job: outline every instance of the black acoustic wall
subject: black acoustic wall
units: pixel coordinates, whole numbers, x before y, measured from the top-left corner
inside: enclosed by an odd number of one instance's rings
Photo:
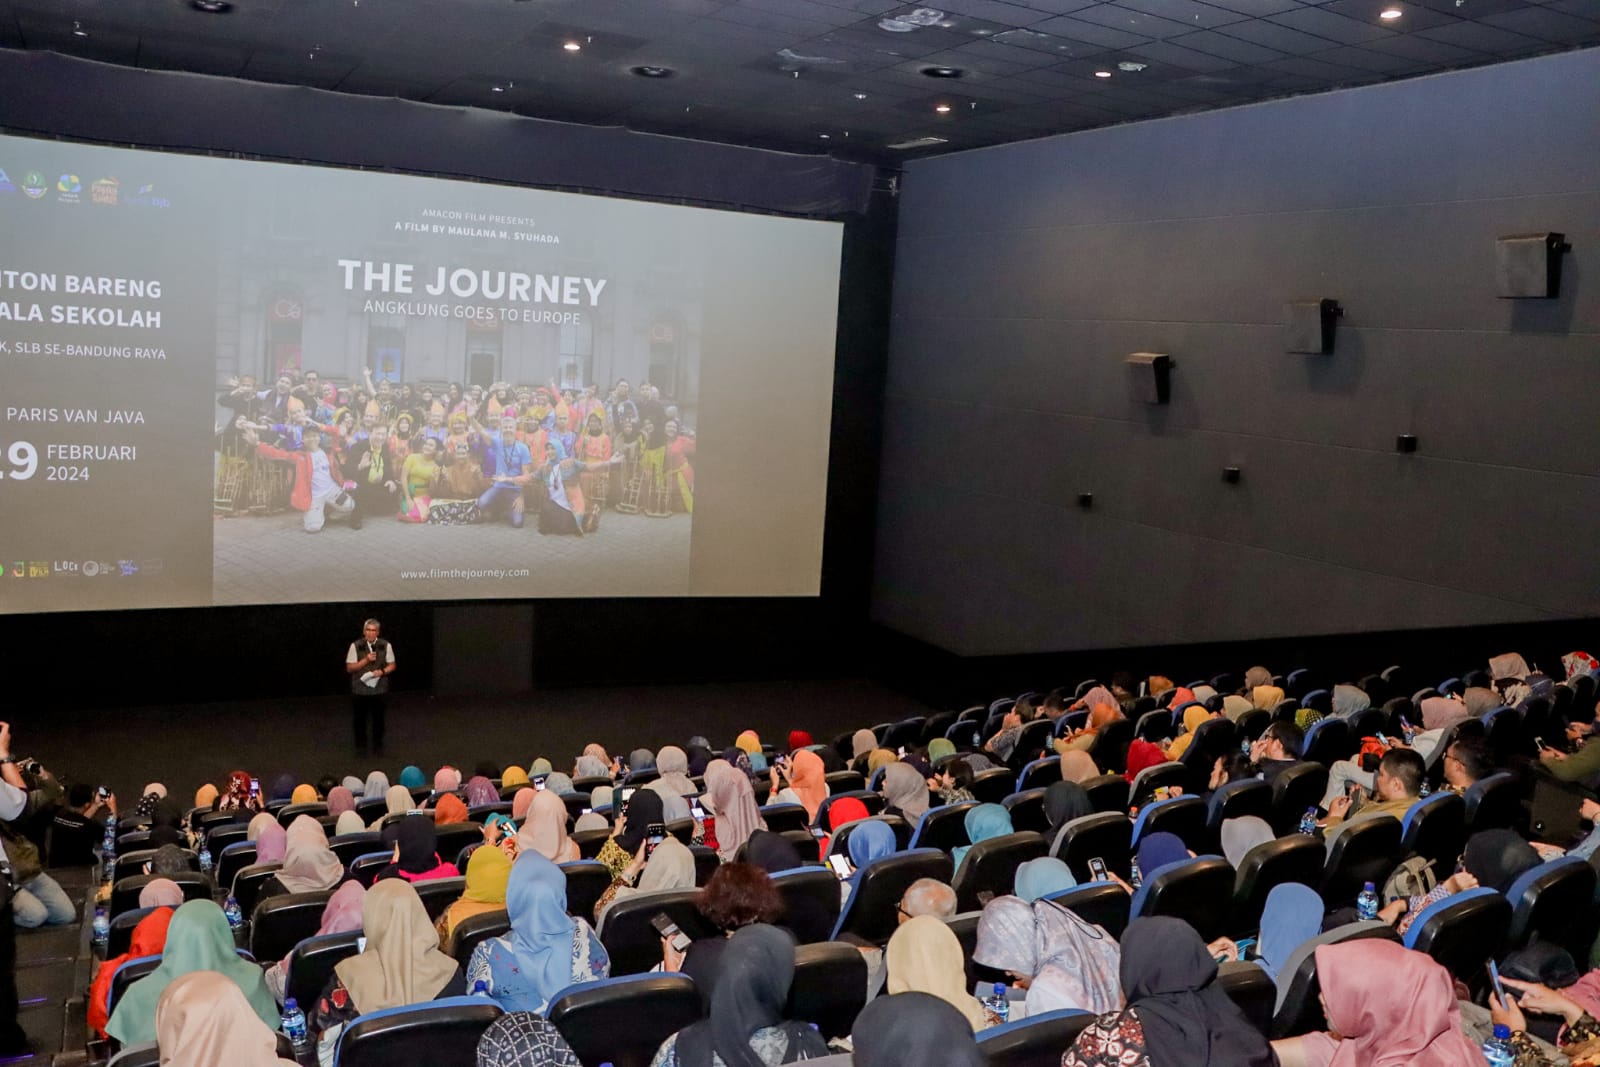
[[[1570,618],[1600,614],[1600,479],[1600,137],[1600,51],[1588,50],[1418,80],[1090,132],[914,162],[906,170],[899,225],[872,608],[874,620],[962,655],[1019,653]],[[1510,301],[1494,295],[1494,238],[1544,229],[1564,231],[1573,243],[1558,301]],[[1285,353],[1284,304],[1329,296],[1346,308],[1332,356]],[[1174,356],[1171,405],[1153,408],[1130,399],[1123,357],[1142,350]],[[1398,454],[1396,435],[1417,435],[1416,453]],[[1224,484],[1224,467],[1242,468],[1238,485]]]

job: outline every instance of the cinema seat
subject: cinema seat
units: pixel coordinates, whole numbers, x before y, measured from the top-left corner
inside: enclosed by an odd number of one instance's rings
[[[1597,875],[1587,861],[1575,856],[1562,856],[1539,865],[1519,876],[1507,890],[1506,896],[1514,911],[1506,936],[1507,948],[1519,948],[1535,940],[1554,943],[1565,948],[1578,960],[1586,959],[1595,931],[1594,901]]]
[[[163,875],[141,875],[129,876],[115,883],[108,913],[113,920],[118,914],[138,908],[138,895],[149,882]],[[165,877],[178,884],[184,895],[184,900],[211,899],[214,895],[214,887],[210,877],[194,872],[179,872]]]
[[[1162,787],[1185,787],[1187,779],[1186,771],[1182,764],[1176,761],[1169,761],[1144,768],[1135,777],[1128,791],[1129,806],[1145,806],[1153,801],[1156,789]]]
[[[1273,783],[1273,802],[1269,821],[1278,837],[1295,832],[1302,817],[1308,809],[1319,808],[1321,799],[1327,787],[1328,768],[1315,762],[1301,762],[1280,772]]]
[[[1380,889],[1402,858],[1401,847],[1402,830],[1400,821],[1389,814],[1356,819],[1330,828],[1325,842],[1326,856],[1323,874],[1318,886],[1319,892],[1332,907],[1353,903],[1367,881]]]
[[[970,789],[976,801],[982,803],[1000,803],[1014,791],[1015,775],[1009,768],[999,767],[981,772],[974,776]]]
[[[1126,815],[1118,813],[1099,813],[1069,821],[1059,830],[1049,853],[1065,862],[1079,883],[1088,882],[1093,876],[1088,862],[1095,857],[1103,859],[1108,870],[1127,880],[1131,874],[1130,858],[1132,824]]]
[[[434,879],[412,883],[413,888],[421,900],[430,921],[436,921],[450,905],[460,898],[465,890],[465,877],[460,877]]]
[[[500,1007],[487,997],[462,997],[441,998],[424,1004],[385,1009],[362,1015],[340,1033],[334,1061],[340,1067],[390,1067],[397,1063],[440,1064],[475,1063],[477,1044],[484,1031],[502,1014]]]
[[[566,877],[567,914],[583,918],[592,925],[595,920],[594,908],[612,882],[612,873],[606,865],[595,860],[580,860],[558,865]]]
[[[1288,883],[1298,883],[1311,887],[1319,885],[1322,879],[1326,853],[1322,842],[1312,835],[1294,834],[1259,844],[1246,853],[1236,871],[1227,927],[1228,937],[1251,936],[1258,928],[1267,897],[1275,886]]]
[[[1206,846],[1206,802],[1197,796],[1185,795],[1152,802],[1142,807],[1133,825],[1131,845],[1135,849],[1145,836],[1160,832],[1172,833],[1181,839],[1188,848],[1197,852]]]
[[[847,1036],[866,1001],[867,968],[864,955],[854,946],[839,941],[797,945],[794,974],[784,1018],[813,1024],[826,1040]]]
[[[349,877],[370,889],[380,871],[393,860],[393,851],[371,851],[358,856],[351,861],[348,867]]]
[[[1119,774],[1104,774],[1086,780],[1080,784],[1088,795],[1092,806],[1096,812],[1120,814],[1126,816],[1129,809],[1128,799],[1129,791],[1129,783]]]
[[[865,942],[883,945],[898,926],[898,905],[906,889],[919,878],[930,878],[949,883],[953,872],[953,864],[949,854],[933,849],[916,849],[892,854],[870,863],[857,872],[856,886],[845,903],[830,939],[837,940],[848,933]]]
[[[492,911],[478,913],[467,917],[456,924],[452,931],[452,955],[464,969],[468,966],[472,955],[478,945],[485,941],[505,935],[511,931],[508,913],[503,908]]]
[[[1219,839],[1222,823],[1228,819],[1251,816],[1267,819],[1271,813],[1272,799],[1272,787],[1258,779],[1244,779],[1224,784],[1215,790],[1207,801],[1207,832],[1212,841]]]
[[[1502,828],[1519,829],[1525,820],[1525,813],[1522,808],[1520,795],[1514,776],[1508,772],[1498,772],[1479,780],[1467,788],[1463,795],[1466,808],[1466,820],[1469,836],[1489,829]]]
[[[1060,756],[1052,755],[1030,761],[1022,770],[1018,776],[1015,791],[1019,792],[1035,789],[1041,789],[1055,782],[1061,781]]]
[[[1042,835],[1034,832],[1017,832],[981,841],[970,847],[953,877],[951,885],[956,895],[958,911],[980,908],[992,897],[1009,894],[1012,890],[1016,870],[1022,863],[1046,855],[1047,843]]]
[[[791,931],[801,945],[828,941],[839,916],[841,901],[840,883],[832,871],[825,867],[802,867],[772,874],[772,880],[785,904],[785,911],[780,923]]]
[[[1002,805],[1009,811],[1013,828],[1019,831],[1025,830],[1043,833],[1048,829],[1048,820],[1045,813],[1044,800],[1047,788],[1038,788],[1019,792],[1005,798]]]
[[[229,891],[238,872],[255,864],[257,856],[256,844],[248,841],[240,841],[228,845],[219,853],[215,853],[215,882],[224,892]]]
[[[314,892],[281,894],[262,900],[251,912],[249,950],[258,959],[275,961],[284,958],[299,942],[316,934],[332,890]]]
[[[1392,927],[1381,921],[1374,920],[1347,924],[1322,933],[1294,949],[1286,958],[1275,983],[1278,991],[1271,1028],[1266,1035],[1274,1040],[1327,1029],[1327,1023],[1320,1002],[1320,986],[1316,972],[1315,949],[1321,946],[1365,939],[1399,940]]]
[[[1224,858],[1217,856],[1198,856],[1167,865],[1146,878],[1132,898],[1129,911],[1130,919],[1157,916],[1167,916],[1185,920],[1208,942],[1222,935],[1226,922],[1234,885],[1234,871]]]
[[[964,822],[967,812],[978,805],[976,801],[965,801],[928,808],[919,820],[910,840],[910,848],[936,848],[945,852],[970,843]]]
[[[300,1005],[311,1006],[327,986],[338,962],[357,954],[362,932],[354,931],[309,937],[298,943],[289,954],[285,993],[286,997],[294,997]]]
[[[788,803],[768,804],[759,811],[767,829],[775,833],[781,833],[792,830],[807,830],[811,821],[804,807],[800,804]]]
[[[635,895],[614,901],[605,911],[597,933],[610,958],[612,976],[645,973],[662,961],[661,937],[650,923],[658,913],[664,913],[692,940],[720,935],[701,914],[695,905],[699,890],[671,890]]]
[[[1097,1019],[1093,1013],[1072,1009],[1059,1009],[981,1030],[976,1036],[980,1053],[988,1067],[1059,1067],[1064,1049],[1070,1048],[1078,1035]]]
[[[669,1037],[701,1018],[701,998],[692,979],[684,974],[633,974],[572,986],[553,997],[546,1014],[584,1065],[610,1064],[614,1067],[649,1067],[660,1045]],[[476,1062],[470,1053],[467,1058],[455,1061],[465,1065]]]
[[[1273,980],[1262,967],[1251,961],[1230,961],[1219,964],[1217,983],[1245,1016],[1263,1035],[1270,1032],[1277,993]]]
[[[1466,839],[1465,804],[1460,794],[1442,791],[1420,799],[1408,809],[1402,821],[1401,855],[1418,855],[1428,859],[1438,881],[1448,878],[1464,848]]]
[[[1130,895],[1117,882],[1105,881],[1082,884],[1042,898],[1071,911],[1086,922],[1101,926],[1115,938],[1120,938],[1129,920]]]
[[[1424,909],[1413,922],[1404,939],[1404,945],[1428,955],[1473,989],[1480,989],[1487,980],[1483,972],[1487,960],[1500,954],[1512,917],[1512,907],[1502,895],[1486,886],[1446,896]]]

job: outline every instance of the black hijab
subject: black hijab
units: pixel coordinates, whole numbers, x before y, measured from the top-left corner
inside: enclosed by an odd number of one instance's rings
[[[789,1039],[783,1063],[828,1056],[829,1051],[821,1036],[806,1023],[784,1020],[783,1015],[794,973],[795,941],[790,934],[770,925],[756,924],[739,929],[725,944],[713,982],[710,1018],[679,1031],[676,1043],[677,1062],[683,1067],[712,1067],[714,1055],[727,1067],[765,1067],[749,1041],[758,1030],[780,1025]]]
[[[1122,938],[1120,976],[1125,995],[1143,1029],[1146,1051],[1152,1067],[1274,1067],[1276,1061],[1267,1040],[1250,1022],[1216,982],[1217,965],[1193,927],[1183,920],[1169,917],[1138,918],[1129,924]]]
[[[408,815],[394,824],[395,838],[399,846],[398,869],[411,874],[427,873],[440,865],[437,854],[437,835],[435,823],[432,817],[425,815]]]
[[[1094,814],[1095,810],[1089,796],[1082,786],[1073,782],[1062,781],[1051,784],[1046,790],[1043,800],[1044,813],[1049,825],[1049,836],[1053,837],[1068,821]]]
[[[770,875],[803,866],[804,861],[795,845],[778,833],[765,829],[757,829],[750,835],[742,849],[741,861],[762,868]]]
[[[946,1067],[982,1067],[987,1062],[976,1043],[970,1023],[955,1007],[936,996],[918,991],[874,998],[859,1014],[852,1030],[851,1038],[857,1061],[875,1067],[923,1067],[933,1062]]]
[[[717,756],[706,746],[690,743],[685,749],[689,762],[689,776],[703,776],[707,765]]]
[[[1476,878],[1481,886],[1494,889],[1504,896],[1519,876],[1542,862],[1537,851],[1519,835],[1508,829],[1494,829],[1476,833],[1468,840],[1462,858],[1465,869]]]
[[[617,845],[631,856],[638,852],[646,837],[649,825],[653,823],[664,824],[663,796],[654,790],[639,787],[631,796],[628,802],[623,832],[613,835]]]

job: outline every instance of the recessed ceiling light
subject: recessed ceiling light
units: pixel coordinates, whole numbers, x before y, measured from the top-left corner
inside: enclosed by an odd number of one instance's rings
[[[937,104],[934,109],[937,113],[946,114],[952,110],[950,105],[946,104]]]
[[[78,20],[74,20],[72,32],[73,36],[81,38],[85,38],[89,37],[88,31],[83,28]]]
[[[1094,72],[1094,77],[1104,79],[1108,79],[1112,77],[1112,72],[1108,70],[1098,70]]]
[[[1117,66],[1120,71],[1131,73],[1140,72],[1148,68],[1148,64],[1132,61],[1119,61]]]
[[[865,100],[868,98],[868,94],[861,92],[857,92],[853,94],[854,99],[858,100]]]
[[[577,52],[581,50],[581,44],[576,41],[566,41],[562,46],[565,51],[572,52]]]
[[[658,79],[672,77],[676,72],[672,68],[652,65],[638,65],[630,68],[631,73],[641,77]]]
[[[202,12],[215,14],[226,13],[232,10],[234,5],[230,0],[190,0],[190,6],[194,9]]]
[[[831,139],[831,134],[826,133],[819,134],[820,139]]]
[[[962,78],[966,71],[962,68],[947,66],[929,66],[921,69],[923,75],[931,78],[948,79]]]
[[[1389,7],[1380,12],[1380,18],[1387,21],[1392,21],[1401,18],[1403,14],[1402,10],[1397,7]]]

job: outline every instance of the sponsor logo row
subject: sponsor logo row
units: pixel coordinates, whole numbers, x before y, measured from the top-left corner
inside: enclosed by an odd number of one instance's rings
[[[98,205],[166,208],[171,206],[171,200],[160,193],[154,183],[125,187],[116,177],[103,177],[85,185],[78,175],[69,173],[60,174],[52,184],[41,171],[31,170],[14,179],[0,167],[0,198],[19,193],[28,200],[42,200],[53,191],[55,202],[71,204],[86,202]]]

